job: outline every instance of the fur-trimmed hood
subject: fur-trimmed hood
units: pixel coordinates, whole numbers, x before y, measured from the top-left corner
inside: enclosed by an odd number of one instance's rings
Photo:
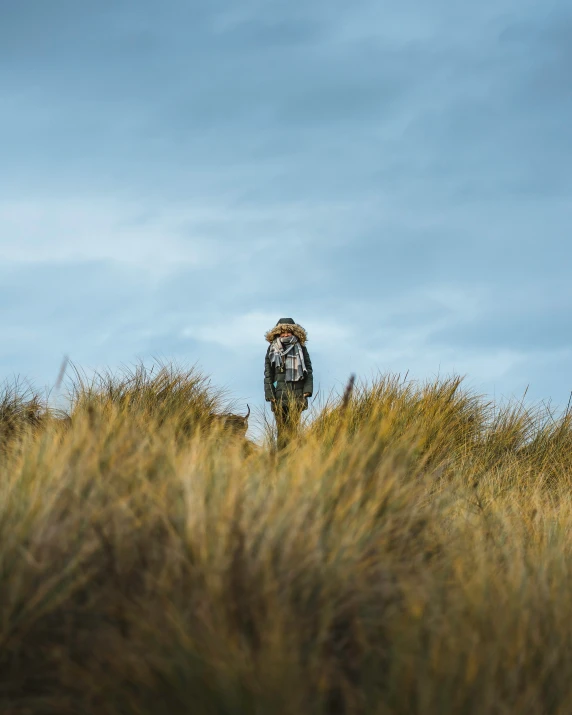
[[[270,343],[283,332],[290,332],[297,337],[301,344],[304,345],[308,339],[306,330],[301,326],[295,323],[285,322],[281,322],[279,321],[276,326],[269,330],[265,335],[266,340]]]

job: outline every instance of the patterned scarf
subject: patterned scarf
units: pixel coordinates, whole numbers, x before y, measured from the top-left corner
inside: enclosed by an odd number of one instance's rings
[[[294,335],[282,338],[278,337],[272,342],[270,350],[270,361],[276,368],[281,367],[285,367],[285,378],[287,382],[295,382],[303,378],[306,370],[303,353],[301,346],[298,340]]]

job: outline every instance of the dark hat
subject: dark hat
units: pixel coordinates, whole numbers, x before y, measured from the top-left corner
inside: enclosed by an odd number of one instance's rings
[[[295,321],[291,318],[280,318],[276,324],[276,326],[283,324],[296,325]]]

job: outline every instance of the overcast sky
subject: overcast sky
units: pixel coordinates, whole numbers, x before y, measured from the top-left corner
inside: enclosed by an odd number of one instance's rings
[[[424,377],[459,372],[477,389],[498,395],[528,395],[566,405],[572,383],[572,10],[569,0],[342,0],[97,0],[0,0],[0,377],[26,376],[40,386],[54,383],[64,353],[84,367],[116,366],[155,355],[200,365],[243,404],[262,405],[263,333],[281,317],[292,317],[308,329],[317,382],[323,394],[344,383],[351,372],[367,378],[380,369]]]

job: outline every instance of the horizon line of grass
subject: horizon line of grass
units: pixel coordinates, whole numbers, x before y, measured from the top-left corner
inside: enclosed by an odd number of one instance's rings
[[[215,427],[217,414],[226,409],[225,397],[198,370],[167,364],[152,369],[141,366],[72,381],[68,413],[46,413],[33,395],[13,386],[0,401],[0,712],[12,715],[243,715],[484,715],[568,713],[572,683],[572,416],[516,401],[499,405],[466,389],[458,376],[419,382],[382,374],[316,406],[297,439],[281,454],[272,449],[272,437],[250,448]]]

